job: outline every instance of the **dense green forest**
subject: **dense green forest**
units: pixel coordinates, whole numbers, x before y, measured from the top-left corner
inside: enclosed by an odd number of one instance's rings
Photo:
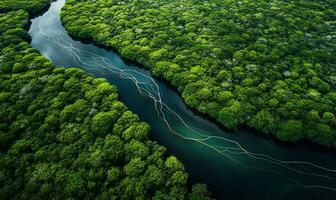
[[[202,200],[211,199],[205,185],[201,184],[194,185],[189,193],[187,187],[188,175],[185,171],[184,166],[173,156],[165,157],[165,148],[149,139],[150,126],[139,120],[138,116],[129,111],[125,105],[119,101],[116,87],[109,84],[105,79],[95,78],[78,69],[66,69],[55,66],[28,44],[29,36],[25,29],[29,24],[29,14],[35,13],[47,6],[47,1],[34,0],[24,1],[20,0],[12,1],[1,1],[0,22],[0,199],[152,199],[185,199]]]
[[[45,8],[49,1],[50,0],[1,0],[0,3],[0,13],[17,10],[25,10],[29,12],[30,13],[34,14]]]
[[[188,105],[215,118],[227,128],[235,129],[241,125],[248,125],[267,135],[274,135],[283,141],[294,141],[306,139],[328,147],[335,146],[336,134],[335,108],[336,104],[336,19],[335,0],[297,0],[293,1],[277,0],[243,0],[239,1],[227,0],[155,0],[120,1],[116,0],[68,0],[62,12],[62,21],[71,35],[83,38],[93,39],[96,43],[117,49],[122,56],[138,62],[151,69],[153,74],[164,78],[177,88]]]

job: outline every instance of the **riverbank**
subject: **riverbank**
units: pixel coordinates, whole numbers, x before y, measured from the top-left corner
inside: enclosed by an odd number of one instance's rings
[[[243,130],[247,130],[246,132],[250,133],[257,137],[261,137],[266,139],[275,144],[287,148],[294,148],[298,146],[302,145],[306,146],[314,151],[322,152],[335,153],[336,156],[336,148],[330,148],[323,146],[319,145],[316,143],[309,140],[304,139],[297,141],[292,142],[279,140],[277,137],[271,134],[266,134],[258,131],[254,128],[246,125],[242,125],[238,126],[236,130],[230,129],[226,127],[215,118],[212,117],[205,113],[203,113],[187,104],[185,100],[182,96],[181,93],[176,86],[172,85],[171,82],[162,77],[156,75],[152,73],[150,66],[145,66],[135,60],[131,60],[126,57],[123,57],[115,48],[98,43],[92,38],[87,38],[83,39],[74,34],[71,34],[71,32],[68,32],[69,36],[76,41],[79,41],[85,44],[93,44],[98,47],[114,53],[122,57],[126,64],[134,65],[141,68],[145,69],[149,71],[153,77],[155,77],[157,81],[159,81],[163,83],[176,92],[183,101],[188,109],[192,111],[196,115],[205,119],[219,127],[224,132],[230,134],[235,134],[235,132],[240,132]],[[63,22],[61,21],[63,26],[64,26]]]

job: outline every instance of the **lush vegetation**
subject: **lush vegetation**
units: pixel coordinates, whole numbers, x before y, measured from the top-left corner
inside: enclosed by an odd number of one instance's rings
[[[188,177],[183,165],[173,156],[165,157],[165,148],[149,140],[149,125],[139,120],[138,116],[129,111],[122,102],[118,101],[117,89],[105,80],[92,77],[79,69],[64,69],[55,66],[31,47],[27,41],[29,37],[25,29],[29,22],[29,15],[27,11],[20,10],[0,13],[0,192],[0,199],[143,199],[191,199],[195,200],[210,199],[205,185],[199,184],[193,186],[192,192],[188,193],[186,184]],[[34,5],[40,0],[22,2],[22,8],[35,13],[37,10],[31,8],[27,3]],[[10,10],[10,2],[4,10]]]
[[[188,105],[215,118],[227,128],[235,129],[240,125],[246,124],[262,132],[285,141],[294,141],[306,139],[328,147],[335,146],[336,130],[335,108],[336,104],[336,19],[335,0],[298,0],[292,1],[276,0],[214,0],[210,1],[196,0],[122,0],[68,0],[62,14],[62,21],[69,32],[74,36],[93,39],[96,43],[115,48],[125,57],[138,62],[151,69],[154,74],[169,80],[171,84],[177,87]]]
[[[44,8],[45,8],[49,0],[1,0],[0,3],[0,13],[17,10],[21,10],[22,9],[28,11],[29,13],[33,13],[33,14],[38,12]]]

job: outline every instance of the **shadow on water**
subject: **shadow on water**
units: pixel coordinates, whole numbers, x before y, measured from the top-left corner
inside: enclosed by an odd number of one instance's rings
[[[60,19],[60,11],[66,0],[58,0],[52,4],[44,14],[33,19],[29,32],[32,38],[31,45],[43,55],[59,66],[68,67],[78,67],[97,77],[105,78],[112,84],[118,86],[120,98],[126,105],[130,109],[139,115],[142,121],[148,122],[152,126],[151,138],[166,147],[169,154],[174,154],[184,163],[190,175],[191,183],[203,182],[208,184],[209,188],[218,199],[306,199],[336,198],[336,170],[336,157],[334,153],[310,148],[303,144],[287,145],[256,135],[253,130],[243,128],[233,133],[221,128],[207,118],[195,112],[186,106],[177,92],[164,81],[152,77],[150,73],[136,64],[123,59],[116,52],[85,42],[78,41],[70,37],[62,25]]]

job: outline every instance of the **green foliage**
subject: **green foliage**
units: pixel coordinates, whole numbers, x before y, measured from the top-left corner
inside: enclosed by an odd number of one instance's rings
[[[265,133],[270,133],[274,132],[275,124],[274,125],[274,120],[275,120],[271,113],[265,110],[262,110],[256,114],[250,122],[252,126],[259,130],[261,130]]]
[[[281,125],[280,131],[278,133],[278,137],[283,140],[286,141],[290,141],[290,140],[294,141],[299,139],[301,138],[303,134],[302,130],[303,126],[301,122],[296,120],[289,120]]]
[[[287,141],[294,141],[304,138],[328,147],[334,146],[336,135],[336,126],[334,120],[336,101],[335,97],[336,77],[335,57],[336,53],[334,0],[322,0],[272,1],[264,0],[254,1],[214,0],[210,1],[188,0],[147,0],[129,1],[105,0],[84,0],[78,1],[68,0],[62,12],[62,20],[70,34],[85,38],[89,37],[99,44],[115,48],[125,57],[138,62],[151,69],[153,74],[164,78],[177,87],[188,105],[215,118],[226,127],[233,129],[243,124],[247,124],[257,129]],[[294,121],[301,123],[300,132],[291,130],[287,124]],[[315,111],[318,118],[310,118],[309,113]]]
[[[182,164],[176,159],[171,158],[165,159],[165,148],[149,140],[150,125],[139,121],[139,117],[128,110],[124,104],[118,100],[117,89],[104,79],[95,78],[78,69],[65,69],[57,67],[30,47],[27,41],[27,33],[23,30],[28,24],[28,13],[22,10],[0,14],[0,150],[0,199],[132,199],[148,199],[160,197],[167,199],[188,199],[187,183],[187,175]],[[33,12],[38,9],[36,4],[43,1],[0,1],[0,11],[6,3],[13,2],[12,10],[16,10],[18,6]],[[326,115],[326,120],[331,117]]]
[[[0,3],[0,13],[5,12],[17,10],[25,10],[32,13],[36,13],[44,8],[45,8],[48,3],[48,0],[7,0],[1,0]]]
[[[227,127],[233,129],[237,128],[237,127],[241,122],[240,123],[239,119],[243,119],[244,110],[241,105],[240,102],[236,101],[233,101],[230,106],[222,108],[222,109],[219,114],[219,121],[225,125]]]
[[[207,186],[204,184],[197,184],[192,187],[192,191],[189,196],[190,198],[188,199],[193,200],[211,200],[211,193],[210,195],[207,189]]]
[[[92,128],[93,133],[100,134],[106,134],[111,131],[114,124],[118,118],[118,112],[116,111],[110,111],[108,112],[101,112],[95,115],[92,120]]]
[[[144,171],[146,163],[139,158],[133,158],[135,159],[131,159],[129,163],[124,167],[124,172],[127,176],[134,177],[141,176]]]

